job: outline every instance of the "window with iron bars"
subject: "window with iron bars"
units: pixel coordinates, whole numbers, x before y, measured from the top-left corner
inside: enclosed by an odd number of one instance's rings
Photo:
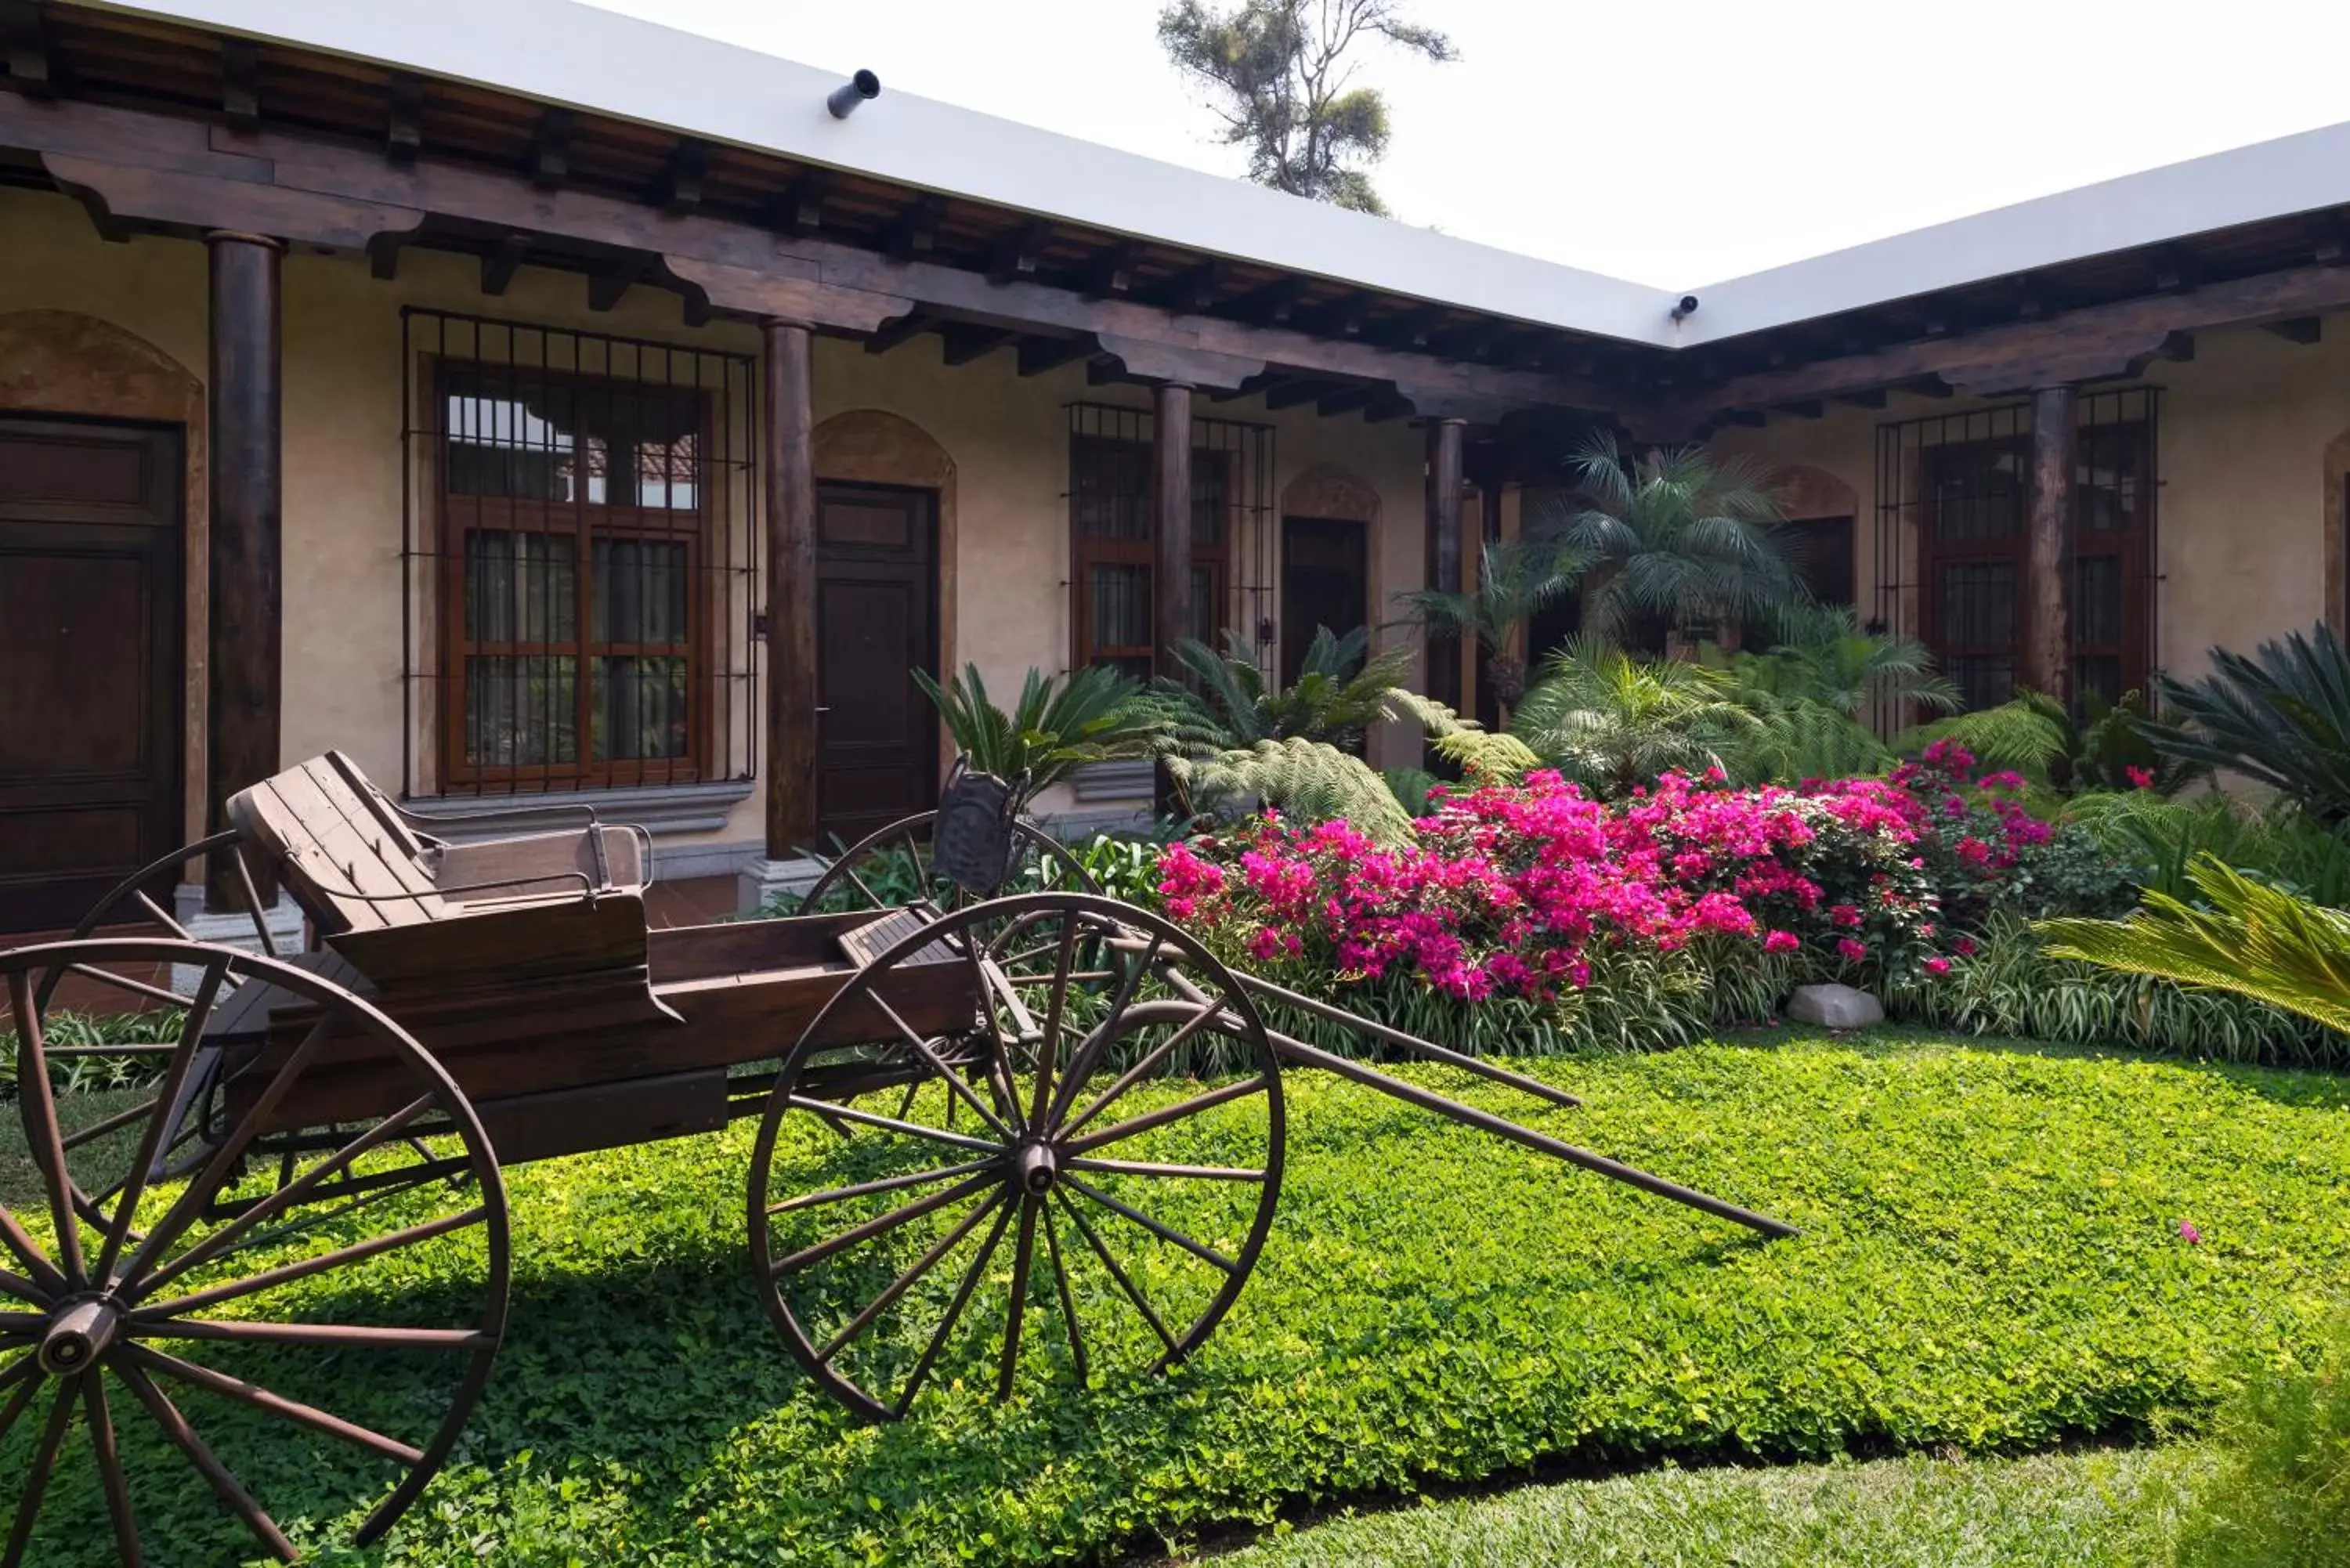
[[[1146,680],[1154,669],[1153,572],[1155,545],[1151,502],[1153,416],[1148,411],[1081,402],[1071,406],[1069,490],[1075,664],[1107,664]],[[1242,628],[1263,664],[1271,659],[1274,629],[1270,616],[1272,576],[1266,562],[1277,531],[1270,525],[1273,434],[1269,427],[1227,421],[1194,420],[1192,434],[1192,636],[1216,646],[1225,628]]]
[[[412,309],[408,315],[409,691],[411,794],[514,794],[681,784],[747,776],[751,674],[748,607],[757,597],[750,541],[754,365],[748,357]]]
[[[2012,697],[2021,670],[2023,582],[2032,461],[2030,405],[2019,403],[1882,425],[1878,431],[1876,618],[1890,631],[1926,641],[1969,710],[1995,705]],[[2130,388],[2080,396],[2069,565],[2072,700],[2110,702],[2146,690],[2155,668],[2157,607],[2157,388]],[[1896,729],[1913,716],[1888,711],[1878,714],[1881,728]]]

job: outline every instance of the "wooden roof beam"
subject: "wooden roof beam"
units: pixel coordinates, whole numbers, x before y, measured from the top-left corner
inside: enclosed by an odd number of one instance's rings
[[[802,235],[814,234],[822,225],[824,205],[833,181],[828,171],[812,168],[805,171],[776,199],[768,225],[779,233]]]
[[[620,257],[589,275],[588,306],[592,312],[602,313],[614,309],[626,294],[647,275],[651,266],[651,257],[640,254],[630,254]]]
[[[943,199],[934,194],[925,194],[916,199],[889,226],[883,236],[882,249],[901,261],[929,254],[935,247],[939,222],[944,207]]]
[[[2323,334],[2323,318],[2315,315],[2291,318],[2267,324],[2265,330],[2288,342],[2300,346],[2314,346],[2321,341]]]
[[[1172,278],[1158,291],[1159,301],[1170,308],[1197,314],[1204,314],[1217,303],[1230,271],[1230,263],[1222,258],[1211,258],[1190,268]]]
[[[1269,410],[1278,410],[1316,401],[1338,389],[1336,385],[1326,379],[1309,377],[1300,377],[1284,380],[1267,389],[1264,394],[1264,405]]]
[[[1361,410],[1386,395],[1384,389],[1367,384],[1341,389],[1318,400],[1315,406],[1319,417],[1334,417]]]
[[[920,335],[937,329],[939,323],[920,311],[913,311],[884,324],[865,340],[866,352],[872,355],[884,355]]]
[[[1301,275],[1291,275],[1258,289],[1234,302],[1230,313],[1239,318],[1263,325],[1284,325],[1289,321],[1312,280]]]
[[[1020,233],[1000,245],[990,269],[990,276],[1000,283],[1035,277],[1041,265],[1043,254],[1052,236],[1052,225],[1040,220],[1029,223]]]
[[[1088,298],[1097,300],[1128,296],[1132,286],[1132,274],[1137,248],[1131,242],[1121,242],[1088,266],[1081,290]]]

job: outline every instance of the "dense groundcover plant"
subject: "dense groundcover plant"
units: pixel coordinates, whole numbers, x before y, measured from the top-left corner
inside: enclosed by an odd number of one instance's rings
[[[1600,984],[1625,962],[1685,953],[1707,964],[1778,957],[1789,971],[1870,982],[1937,977],[1973,947],[1965,930],[1992,905],[2002,881],[2050,832],[2015,802],[2012,776],[1971,777],[1973,758],[1945,743],[1884,779],[1734,788],[1716,770],[1698,778],[1671,773],[1619,802],[1596,802],[1553,772],[1534,772],[1519,785],[1479,788],[1449,797],[1399,846],[1381,846],[1342,821],[1297,826],[1271,816],[1228,835],[1172,846],[1162,857],[1160,892],[1170,911],[1251,963],[1359,985],[1409,979],[1460,1002],[1508,997],[1544,1005]]]

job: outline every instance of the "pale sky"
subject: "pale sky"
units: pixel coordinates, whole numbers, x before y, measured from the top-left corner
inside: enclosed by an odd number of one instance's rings
[[[1395,139],[1376,182],[1399,218],[1550,260],[1665,287],[1694,287],[1919,225],[2350,118],[2350,3],[2320,0],[1420,0],[1413,15],[1451,33],[1463,58],[1442,67],[1367,49],[1362,78],[1388,92]],[[874,68],[885,85],[1213,172],[1237,174],[1241,156],[1213,140],[1213,122],[1157,49],[1154,0],[597,0],[608,7],[833,69]]]

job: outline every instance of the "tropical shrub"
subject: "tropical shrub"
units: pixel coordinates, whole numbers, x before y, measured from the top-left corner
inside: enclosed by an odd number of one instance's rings
[[[1162,680],[1151,688],[1149,700],[1166,715],[1177,745],[1192,752],[1247,749],[1263,741],[1309,740],[1346,749],[1358,749],[1371,722],[1398,713],[1396,694],[1415,667],[1419,650],[1406,643],[1369,655],[1369,628],[1361,627],[1342,636],[1318,627],[1303,658],[1299,678],[1285,689],[1270,683],[1244,637],[1227,628],[1222,653],[1198,639],[1185,639],[1174,651],[1190,678],[1188,685]]]
[[[2156,748],[2190,763],[2231,771],[2274,788],[2331,826],[2350,819],[2350,654],[2331,627],[2321,622],[2308,637],[2295,632],[2283,642],[2264,642],[2251,658],[2215,648],[2210,675],[2191,682],[2159,680],[2164,722],[2148,722],[2145,731]]]
[[[2290,802],[2256,803],[2217,790],[2172,798],[2148,788],[2085,794],[2059,803],[2059,831],[2085,831],[2128,870],[2130,879],[2144,888],[2177,898],[2195,897],[2187,870],[2198,855],[2208,853],[2258,879],[2328,907],[2350,907],[2350,826],[2327,825]],[[2122,912],[2084,905],[2050,912],[2103,915]]]
[[[2162,751],[2142,695],[2132,691],[2113,705],[2092,694],[2085,699],[2080,715],[2048,694],[2020,688],[2009,702],[1927,722],[1900,738],[1898,745],[1910,750],[1940,739],[1960,744],[1996,767],[2019,773],[2036,784],[2062,793],[2137,790],[2172,794],[2209,772],[2207,766]]]
[[[1533,535],[1486,545],[1480,556],[1477,587],[1464,593],[1423,589],[1398,596],[1407,621],[1435,634],[1474,639],[1487,653],[1486,668],[1497,703],[1505,714],[1518,706],[1526,688],[1528,662],[1519,652],[1519,636],[1537,613],[1572,592],[1586,564],[1554,537]]]
[[[1696,780],[1674,773],[1614,807],[1593,799],[1554,772],[1536,772],[1522,787],[1483,787],[1451,800],[1392,846],[1340,820],[1299,826],[1266,818],[1225,837],[1170,846],[1160,860],[1165,909],[1248,963],[1347,988],[1394,978],[1462,1002],[1517,999],[1544,1007],[1578,992],[1609,991],[1612,972],[1694,949],[1786,957],[1815,971],[1861,979],[1950,967],[1936,940],[1940,905],[1919,852],[1932,825],[1899,785],[1858,780],[1804,792],[1730,789],[1719,773]]]
[[[1024,778],[1031,796],[1081,765],[1097,762],[1153,756],[1167,747],[1167,722],[1157,710],[1142,700],[1142,684],[1109,667],[1088,666],[1055,676],[1030,668],[1014,707],[1008,711],[993,702],[976,664],[969,664],[944,687],[924,670],[912,670],[911,677],[938,709],[960,752],[976,767],[1015,784]]]
[[[2339,1563],[2350,1536],[2350,1314],[2336,1319],[2314,1366],[2259,1370],[2223,1407],[2214,1424],[2220,1459],[2216,1470],[2191,1490],[2189,1509],[2174,1545],[2174,1561],[2182,1568],[2322,1568]]]
[[[1166,764],[1181,796],[1194,812],[1226,810],[1234,815],[1258,807],[1312,819],[1343,819],[1374,838],[1391,842],[1408,831],[1411,815],[1381,775],[1356,755],[1326,743],[1294,737],[1284,741],[1260,740],[1253,745],[1190,757],[1171,756]]]
[[[1544,763],[1584,788],[1619,797],[1669,772],[1700,773],[1726,763],[1758,728],[1754,715],[1736,701],[1730,679],[1721,671],[1679,660],[1640,659],[1601,638],[1577,637],[1545,664],[1542,677],[1511,716],[1507,729]]]

